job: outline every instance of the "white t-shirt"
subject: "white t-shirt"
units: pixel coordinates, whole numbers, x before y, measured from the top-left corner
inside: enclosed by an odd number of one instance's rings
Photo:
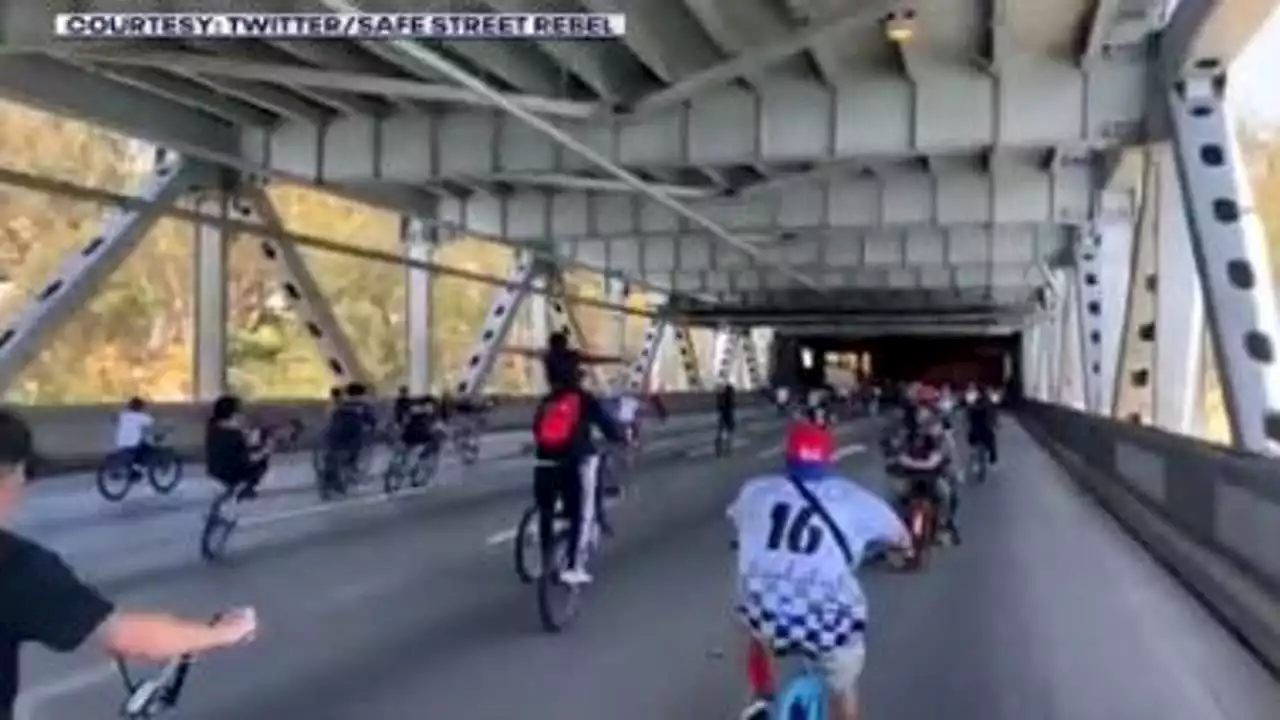
[[[131,448],[140,445],[147,436],[154,424],[154,418],[145,412],[135,412],[126,410],[119,414],[116,428],[115,443],[117,448]]]
[[[862,589],[825,521],[785,476],[773,475],[748,480],[727,512],[738,534],[738,569],[740,602],[777,615],[820,616],[835,612],[866,621],[867,601]],[[844,534],[856,565],[862,561],[867,545],[875,541],[890,542],[907,536],[906,528],[891,507],[878,496],[839,476],[806,483]]]
[[[637,416],[641,405],[637,399],[628,395],[626,395],[619,398],[617,406],[617,421],[624,423],[631,423],[635,422]]]

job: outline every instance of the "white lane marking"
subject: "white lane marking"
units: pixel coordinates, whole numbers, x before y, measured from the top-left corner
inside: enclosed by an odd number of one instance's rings
[[[78,671],[56,681],[35,686],[19,694],[14,706],[15,720],[35,720],[35,711],[41,706],[55,699],[78,692],[110,679],[116,672],[116,667],[108,662]]]
[[[269,513],[244,517],[240,520],[240,527],[252,527],[287,520],[339,511],[346,509],[391,502],[398,499],[409,498],[424,494],[433,489],[433,484],[415,488],[405,488],[393,494],[374,491],[376,494],[363,495],[343,500],[325,503],[321,503]]]
[[[865,452],[867,448],[864,444],[854,443],[843,447],[842,447],[833,454],[833,460],[840,460],[859,453]]]
[[[503,544],[512,541],[517,534],[517,528],[510,528],[510,529],[499,532],[489,536],[485,541],[487,546],[493,546]]]
[[[780,444],[776,446],[767,448],[758,452],[755,456],[759,459],[765,459],[782,454],[785,445]]]

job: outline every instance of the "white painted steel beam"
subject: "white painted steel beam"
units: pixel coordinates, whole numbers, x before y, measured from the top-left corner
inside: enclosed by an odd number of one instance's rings
[[[412,394],[419,395],[429,392],[433,377],[431,361],[434,308],[432,304],[432,272],[426,268],[406,266],[406,294],[405,325],[408,373],[407,384]],[[401,222],[401,240],[405,245],[405,254],[409,259],[431,263],[440,244],[435,228],[429,226],[416,216],[405,216]]]
[[[1155,394],[1158,324],[1160,226],[1159,217],[1160,180],[1158,172],[1158,161],[1149,148],[1144,154],[1141,188],[1141,207],[1131,250],[1129,291],[1125,302],[1119,359],[1115,380],[1113,417],[1131,422],[1148,425],[1155,420]]]
[[[231,238],[222,225],[194,223],[193,312],[193,399],[197,401],[212,401],[228,391],[228,261]],[[197,212],[225,219],[229,216],[230,199],[224,191],[204,191],[195,198]]]
[[[100,286],[133,252],[168,206],[180,199],[196,182],[206,176],[205,169],[175,154],[163,159],[144,183],[138,195],[153,203],[140,210],[108,211],[101,230],[80,249],[69,254],[55,273],[15,314],[0,333],[0,388],[8,389],[32,360],[38,355],[47,341],[72,315],[89,301]]]
[[[541,271],[550,286],[546,304],[553,331],[566,334],[571,346],[575,346],[583,353],[589,356],[599,356],[612,355],[611,351],[600,352],[596,343],[590,341],[578,316],[571,304],[563,297],[569,290],[563,278],[555,269],[549,267]],[[603,390],[609,387],[609,369],[593,363],[584,368],[598,390]]]
[[[1244,49],[1280,5],[1279,0],[1178,0],[1160,37],[1159,56],[1171,80],[1181,72],[1195,68],[1211,72],[1225,71]]]
[[[273,268],[279,277],[283,294],[308,334],[316,344],[327,368],[339,384],[354,382],[371,384],[371,376],[360,360],[351,341],[343,329],[309,268],[301,251],[293,242],[259,236],[255,241],[261,255]],[[284,225],[266,192],[261,187],[245,186],[244,195],[231,206],[237,220],[250,223],[257,222],[269,228],[283,229]]]
[[[463,369],[463,377],[453,389],[454,394],[461,397],[475,397],[481,393],[515,319],[518,315],[521,304],[528,295],[532,282],[541,275],[540,267],[529,253],[520,253],[508,276],[508,285],[496,289],[479,335]]]
[[[1087,222],[1092,189],[1089,169],[1077,166],[1050,173],[1029,163],[1003,165],[997,173],[987,173],[975,168],[935,174],[919,172],[895,174],[885,179],[844,177],[821,182],[798,182],[742,200],[721,200],[693,203],[700,212],[724,227],[748,237],[786,233],[816,233],[834,228],[882,229],[903,226],[1020,224],[1050,225]],[[559,188],[570,190],[574,182],[583,183],[582,191],[550,194],[532,189],[501,196],[478,194],[469,198],[443,201],[443,218],[516,240],[557,240],[665,237],[690,234],[693,230],[681,217],[659,204],[639,196],[608,191],[618,189],[595,179],[591,188],[582,180],[560,183]],[[532,182],[543,176],[550,185],[564,175],[528,173],[504,173],[496,177]],[[682,196],[697,200],[692,188],[681,191]]]
[[[1158,187],[1155,210],[1158,227],[1158,262],[1155,383],[1155,423],[1164,430],[1192,436],[1199,436],[1199,416],[1203,407],[1204,363],[1206,344],[1206,327],[1204,296],[1194,257],[1179,176],[1171,145],[1164,143],[1153,149]]]
[[[758,95],[729,89],[641,120],[561,124],[561,130],[608,162],[623,167],[718,167],[744,164],[826,163],[845,159],[944,156],[996,145],[1004,149],[1092,146],[1107,147],[1141,136],[1147,67],[1141,62],[1119,59],[1104,62],[1087,73],[1066,62],[1018,64],[997,81],[973,69],[932,73],[917,85],[892,74],[861,79],[831,89],[780,77],[761,83]],[[350,117],[322,126],[290,122],[271,132],[245,131],[242,147],[247,163],[306,179],[322,177],[335,182],[380,180],[420,184],[448,178],[476,178],[504,172],[561,173],[589,169],[598,163],[560,150],[557,141],[512,121],[499,110],[456,110],[439,114],[394,113],[384,118]]]
[[[1106,360],[1104,331],[1106,321],[1115,314],[1107,306],[1102,277],[1103,265],[1101,258],[1103,236],[1098,228],[1090,228],[1082,232],[1076,256],[1076,301],[1075,316],[1078,322],[1079,345],[1082,361],[1082,379],[1084,408],[1090,413],[1108,415],[1110,408],[1105,405],[1103,387],[1105,383],[1104,366]]]
[[[664,315],[654,315],[646,328],[643,345],[637,357],[630,366],[629,389],[635,393],[646,393],[652,390],[653,379],[657,364],[670,333],[670,325]]]
[[[681,366],[686,378],[688,389],[692,391],[700,391],[705,389],[697,351],[688,327],[674,326],[674,332],[676,348],[681,362]]]
[[[727,384],[732,381],[741,345],[741,339],[736,329],[726,326],[721,326],[716,330],[713,338],[712,377],[715,384]]]
[[[1197,269],[1204,293],[1209,330],[1218,364],[1234,444],[1245,451],[1280,454],[1280,367],[1277,363],[1276,344],[1280,337],[1280,325],[1265,232],[1256,214],[1246,167],[1242,160],[1225,99],[1226,76],[1222,73],[1206,72],[1183,76],[1168,95],[1174,130],[1174,147]]]

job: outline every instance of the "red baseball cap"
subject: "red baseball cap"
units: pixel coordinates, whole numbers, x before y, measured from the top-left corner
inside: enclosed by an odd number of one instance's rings
[[[834,439],[828,430],[812,422],[798,422],[789,429],[785,446],[785,458],[788,472],[795,477],[803,479],[816,479],[830,475],[834,453]]]

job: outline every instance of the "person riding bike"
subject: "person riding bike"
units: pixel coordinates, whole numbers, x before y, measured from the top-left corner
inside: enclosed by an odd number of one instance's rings
[[[351,383],[346,387],[341,400],[331,414],[324,438],[326,460],[323,465],[322,494],[327,498],[334,495],[343,496],[349,491],[343,478],[350,469],[358,467],[359,457],[371,432],[376,425],[376,418],[368,401],[368,390],[362,383]]]
[[[975,392],[976,396],[967,411],[968,441],[971,451],[985,452],[989,467],[994,468],[998,461],[998,454],[996,430],[997,422],[997,409],[989,393]]]
[[[393,403],[392,414],[392,421],[394,428],[402,430],[407,420],[410,413],[410,407],[413,402],[407,386],[401,385],[398,389],[397,395]]]
[[[723,382],[717,390],[716,399],[717,426],[716,433],[718,447],[723,443],[727,449],[732,447],[733,436],[736,428],[736,403],[735,390],[731,382]]]
[[[533,427],[536,460],[533,487],[535,503],[538,509],[538,532],[543,568],[553,568],[555,510],[558,503],[568,518],[571,536],[575,539],[570,548],[567,566],[561,574],[561,581],[573,585],[589,584],[592,579],[585,566],[586,554],[597,512],[601,509],[597,491],[600,458],[592,438],[592,428],[598,430],[609,442],[621,444],[625,441],[621,430],[596,397],[582,387],[583,374],[577,354],[554,342],[543,360],[549,392],[540,402],[535,412]]]
[[[432,396],[409,397],[403,418],[397,421],[400,432],[400,442],[404,447],[411,466],[439,451],[442,433],[439,406]]]
[[[955,542],[959,543],[960,537],[956,521],[958,506],[958,496],[952,474],[952,460],[947,444],[947,438],[940,421],[930,408],[919,408],[915,428],[907,432],[901,452],[894,464],[894,473],[904,477],[907,483],[895,502],[900,512],[904,517],[911,500],[923,493],[934,502],[939,514],[938,521],[939,527],[950,534]]]
[[[801,652],[817,662],[826,679],[833,706],[828,716],[835,720],[858,720],[857,684],[866,658],[865,633],[869,604],[855,573],[871,544],[885,544],[908,551],[912,539],[900,518],[884,500],[839,473],[834,464],[835,442],[830,431],[802,419],[789,428],[785,445],[786,470],[748,480],[727,511],[736,531],[737,563],[736,615],[745,624],[748,636],[748,672],[754,699],[742,716],[746,720],[767,719],[775,687],[774,656]]]
[[[615,399],[614,416],[619,425],[628,445],[634,445],[638,442],[639,432],[639,415],[641,408],[641,401],[629,392],[623,389]]]
[[[125,407],[117,416],[115,435],[115,444],[117,452],[125,454],[129,463],[129,474],[132,480],[138,478],[149,463],[153,453],[156,423],[145,401],[139,397],[133,397],[126,403]]]
[[[270,451],[267,446],[269,439],[260,432],[254,432],[247,424],[241,399],[233,395],[223,395],[214,402],[211,415],[207,422],[205,437],[206,473],[236,495],[237,500],[251,500],[257,498],[257,488],[269,469]]]

